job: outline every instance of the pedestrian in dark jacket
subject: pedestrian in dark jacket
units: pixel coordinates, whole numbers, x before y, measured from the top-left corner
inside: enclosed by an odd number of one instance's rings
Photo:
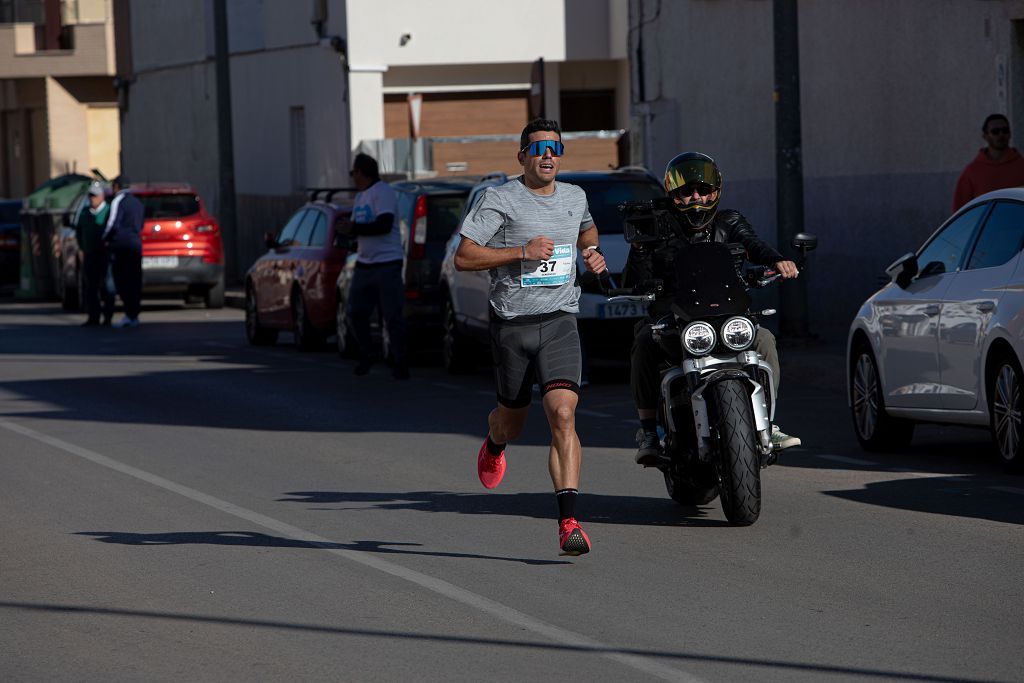
[[[1014,148],[1009,146],[1011,135],[1008,119],[1003,114],[992,114],[986,118],[982,130],[982,136],[988,145],[980,149],[975,159],[967,165],[959,177],[956,187],[952,207],[954,212],[974,198],[991,191],[1011,187],[1024,186],[1024,157]]]
[[[142,246],[140,234],[143,226],[144,214],[142,203],[132,195],[128,187],[129,181],[123,176],[118,176],[112,183],[115,195],[111,202],[110,213],[103,242],[108,246],[116,288],[124,306],[125,316],[115,327],[138,327],[141,304],[142,274]]]
[[[75,232],[77,244],[83,255],[82,263],[83,273],[83,289],[88,317],[83,326],[111,325],[114,305],[114,293],[107,288],[108,254],[103,239],[109,213],[109,206],[106,200],[106,189],[101,183],[95,182],[88,188],[88,206],[83,206],[75,223]]]

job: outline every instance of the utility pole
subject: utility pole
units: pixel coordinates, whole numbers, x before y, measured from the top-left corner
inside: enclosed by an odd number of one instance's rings
[[[228,41],[226,0],[214,0],[215,59],[216,79],[217,125],[219,166],[219,189],[220,201],[218,217],[225,247],[225,278],[230,282],[237,278],[237,230],[235,180],[234,175],[232,113],[230,81],[230,57]]]
[[[775,105],[777,234],[779,249],[785,255],[792,254],[791,239],[803,230],[804,217],[799,61],[798,0],[773,0]],[[780,287],[780,332],[786,337],[809,337],[806,277],[799,277]]]

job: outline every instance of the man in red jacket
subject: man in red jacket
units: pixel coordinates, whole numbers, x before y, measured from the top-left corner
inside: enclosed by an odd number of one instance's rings
[[[1011,187],[1024,186],[1024,157],[1014,148],[1009,146],[1010,130],[1008,119],[1003,114],[993,114],[987,117],[983,125],[982,136],[988,146],[981,149],[975,159],[969,163],[961,174],[956,186],[952,207],[954,212],[972,199],[993,190]]]

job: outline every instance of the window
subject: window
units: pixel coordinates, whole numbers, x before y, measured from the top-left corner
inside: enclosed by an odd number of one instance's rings
[[[427,241],[447,241],[458,228],[461,215],[465,205],[465,196],[439,196],[427,197]]]
[[[303,107],[291,107],[289,111],[289,119],[291,154],[291,172],[293,191],[300,192],[307,188],[306,173],[306,127]]]
[[[968,269],[976,269],[993,267],[1005,264],[1020,251],[1024,237],[1024,204],[1013,202],[997,202],[986,221],[969,262]]]
[[[320,212],[315,210],[307,210],[305,217],[296,232],[293,242],[294,246],[307,246],[311,237],[316,219]]]
[[[918,279],[956,271],[960,263],[964,251],[967,246],[979,219],[988,208],[988,204],[982,204],[974,207],[959,216],[949,223],[918,253],[917,260],[919,268]]]
[[[277,238],[277,243],[281,245],[287,245],[293,241],[299,226],[308,210],[302,209],[295,214],[282,229]]]
[[[198,198],[191,194],[143,194],[136,195],[143,205],[145,219],[181,218],[193,215],[199,212],[199,205]]]
[[[311,237],[309,241],[310,246],[321,247],[325,244],[327,221],[326,216],[317,210],[317,215]]]

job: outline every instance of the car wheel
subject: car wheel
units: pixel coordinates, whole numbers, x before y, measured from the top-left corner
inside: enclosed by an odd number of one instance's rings
[[[885,409],[882,389],[876,362],[870,350],[862,346],[852,356],[852,375],[850,403],[854,429],[858,440],[864,450],[875,452],[897,450],[907,447],[912,439],[915,424],[908,420],[894,418],[888,415]]]
[[[356,343],[351,328],[347,314],[347,301],[340,290],[336,296],[336,346],[339,356],[346,358],[356,357]]]
[[[442,356],[445,369],[451,374],[464,374],[470,372],[474,369],[473,350],[470,340],[458,329],[456,317],[453,305],[450,298],[444,298],[442,318],[444,327],[442,341]]]
[[[293,330],[296,346],[303,351],[313,350],[319,347],[323,341],[322,335],[312,325],[300,290],[295,289],[292,294]]]
[[[252,286],[246,287],[245,302],[245,328],[247,338],[250,344],[255,346],[272,345],[277,342],[278,331],[262,327],[259,322],[257,301],[255,293]]]
[[[1011,359],[1000,362],[992,384],[990,403],[990,422],[993,440],[1003,463],[1009,470],[1018,473],[1024,470],[1024,448],[1022,448],[1022,411],[1024,411],[1024,395],[1022,395],[1022,376],[1019,364]]]
[[[207,309],[219,309],[224,307],[225,297],[225,283],[224,276],[221,275],[216,284],[209,288],[204,294],[204,302]]]

